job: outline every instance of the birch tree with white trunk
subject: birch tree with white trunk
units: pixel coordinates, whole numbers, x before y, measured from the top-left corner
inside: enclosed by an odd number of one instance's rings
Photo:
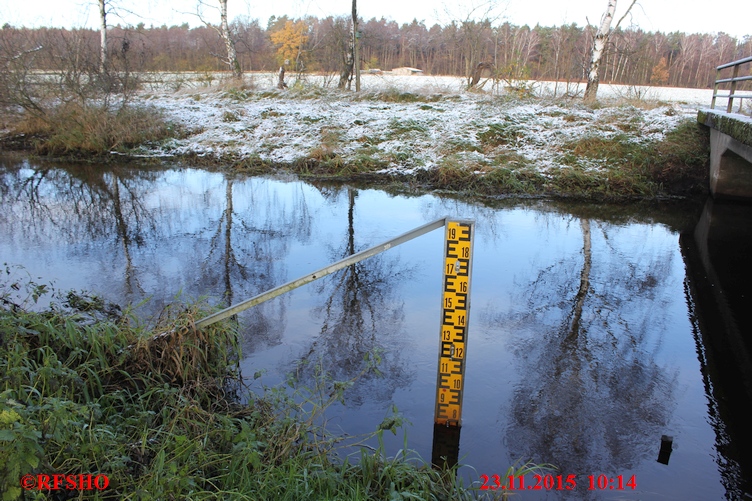
[[[99,13],[100,17],[100,72],[104,74],[107,64],[107,43],[106,2],[105,0],[98,0]]]
[[[234,78],[241,78],[242,74],[235,47],[235,42],[229,27],[227,11],[228,0],[218,0],[219,5],[218,9],[220,14],[220,25],[217,26],[207,21],[203,14],[203,8],[208,6],[204,0],[199,0],[196,14],[201,21],[208,27],[212,27],[219,35],[225,44],[226,52],[226,58],[222,58],[231,71]],[[210,7],[210,9],[217,9],[217,7]]]
[[[117,18],[121,18],[122,14],[125,13],[139,17],[138,14],[123,7],[121,2],[114,0],[96,0],[98,10],[99,18],[100,44],[100,54],[99,67],[100,73],[105,73],[108,64],[107,45],[107,18],[110,13]]]
[[[227,53],[227,61],[226,61],[232,72],[234,78],[241,78],[242,76],[240,65],[237,58],[234,41],[229,29],[227,10],[227,6],[228,0],[219,0],[220,8],[221,24],[219,32],[225,44]]]
[[[357,0],[352,0],[352,26],[353,48],[353,67],[355,75],[356,87],[356,92],[360,92],[360,64],[361,66],[359,51],[359,24],[357,10]]]
[[[586,89],[584,95],[584,101],[589,102],[593,102],[597,97],[599,78],[598,72],[600,65],[601,59],[608,43],[609,38],[614,29],[617,29],[620,24],[629,13],[637,0],[633,0],[622,17],[618,21],[612,30],[611,26],[615,13],[617,4],[617,0],[608,0],[608,4],[607,9],[601,19],[601,23],[594,38],[593,45],[588,73],[588,79]]]

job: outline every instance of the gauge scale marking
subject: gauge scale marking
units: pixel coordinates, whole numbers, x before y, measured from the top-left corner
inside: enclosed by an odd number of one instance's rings
[[[467,341],[467,329],[469,309],[470,281],[472,269],[472,245],[474,233],[474,221],[448,221],[446,225],[444,263],[442,286],[440,341],[435,414],[435,424],[460,427]]]

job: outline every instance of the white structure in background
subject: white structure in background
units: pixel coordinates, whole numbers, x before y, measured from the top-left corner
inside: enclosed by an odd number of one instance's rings
[[[390,73],[394,75],[423,75],[423,71],[419,69],[415,68],[407,67],[401,67],[399,68],[394,68]]]

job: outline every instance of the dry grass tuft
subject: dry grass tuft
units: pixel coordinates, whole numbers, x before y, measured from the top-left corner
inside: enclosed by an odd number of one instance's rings
[[[180,128],[165,121],[161,112],[155,108],[123,106],[116,111],[103,106],[83,106],[77,103],[67,103],[53,109],[44,115],[28,115],[20,121],[14,129],[14,134],[23,134],[33,137],[35,150],[40,154],[53,155],[103,155],[113,151],[124,151],[138,146],[153,144],[182,134]]]

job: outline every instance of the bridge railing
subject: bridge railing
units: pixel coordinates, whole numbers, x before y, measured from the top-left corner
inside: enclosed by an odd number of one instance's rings
[[[728,99],[726,112],[731,114],[733,106],[733,99],[739,99],[739,112],[741,112],[743,99],[752,99],[752,94],[741,94],[737,93],[737,82],[752,81],[752,75],[748,76],[739,76],[739,68],[744,64],[752,62],[752,56],[718,66],[711,105],[711,109],[715,109],[716,99],[718,97]],[[731,78],[721,78],[721,71],[727,68],[733,68]],[[719,85],[730,83],[730,89],[720,89],[724,92],[728,91],[728,94],[719,94]]]

